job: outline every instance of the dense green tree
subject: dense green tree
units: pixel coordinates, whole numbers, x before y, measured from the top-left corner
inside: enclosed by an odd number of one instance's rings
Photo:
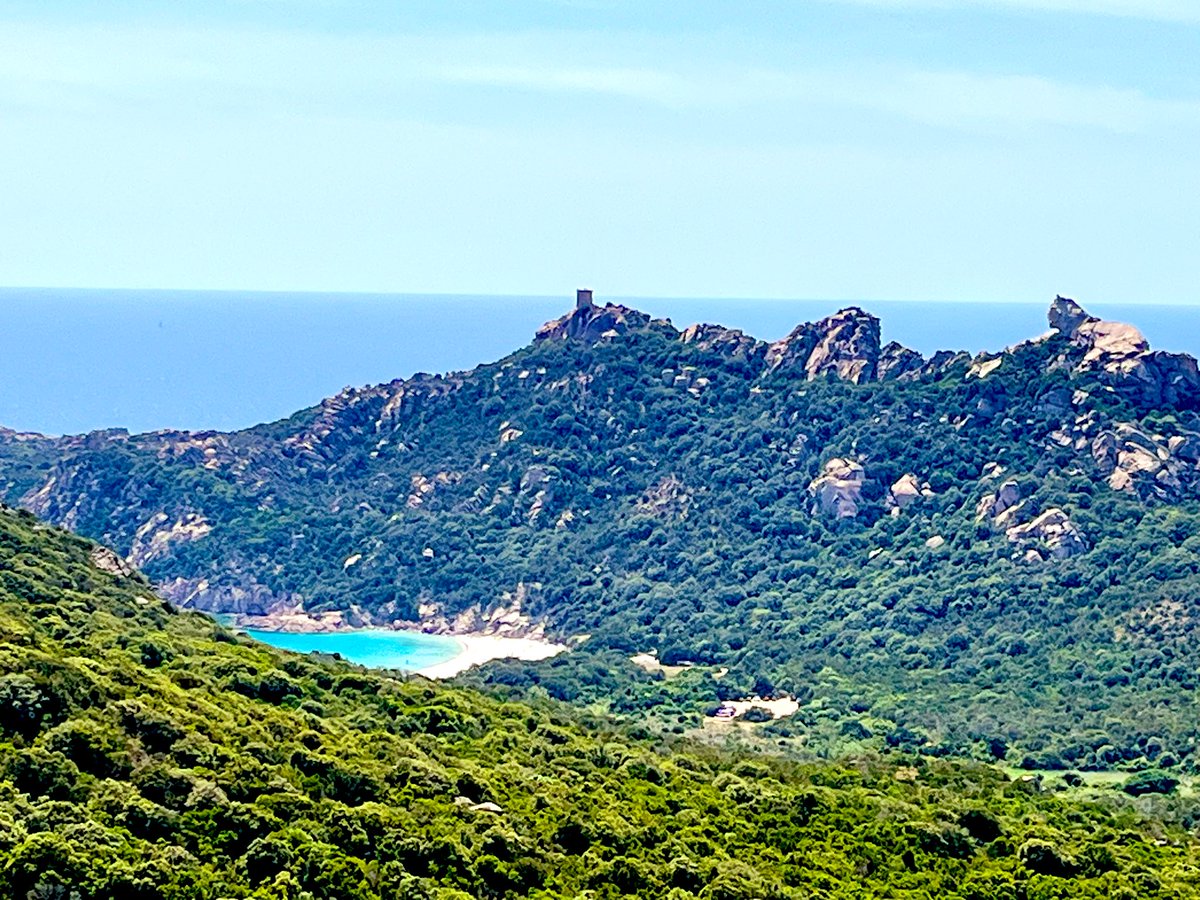
[[[1192,800],[1178,793],[1132,798],[1118,789],[1070,799],[1039,778],[1011,781],[995,768],[910,756],[882,759],[869,753],[838,762],[802,763],[664,738],[575,712],[548,697],[537,705],[492,699],[470,690],[278,651],[232,634],[201,615],[170,611],[139,576],[112,576],[94,566],[88,543],[38,524],[30,516],[0,509],[0,572],[21,561],[27,578],[19,592],[0,586],[0,685],[36,716],[10,714],[0,742],[0,896],[90,900],[185,900],[220,897],[266,900],[452,900],[531,897],[761,898],[930,896],[984,900],[1015,897],[1200,898],[1200,844],[1179,824],[1200,817]],[[688,669],[668,680],[641,671],[638,690],[669,692],[700,673]],[[604,668],[580,654],[570,664],[581,680],[611,686]],[[1162,756],[1160,731],[1128,743],[1140,754]],[[164,652],[146,661],[139,649],[149,641]],[[854,715],[875,715],[859,701]]]

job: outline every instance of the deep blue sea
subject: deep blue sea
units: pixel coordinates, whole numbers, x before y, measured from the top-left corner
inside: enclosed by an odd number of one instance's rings
[[[325,633],[302,633],[240,629],[255,639],[279,648],[305,653],[316,651],[329,654],[337,653],[347,660],[364,666],[415,671],[445,662],[457,656],[461,649],[460,643],[451,636],[398,631],[383,629],[357,629]]]
[[[125,427],[135,432],[171,428],[231,430],[282,418],[348,386],[382,382],[424,371],[445,372],[492,361],[528,343],[538,325],[571,309],[574,292],[558,297],[530,297],[29,289],[0,289],[0,426],[52,434],[77,433],[104,427]],[[993,350],[1046,331],[1046,302],[997,304],[878,301],[613,298],[597,295],[597,301],[618,300],[683,326],[698,321],[718,322],[773,341],[797,325],[855,303],[882,317],[884,335],[926,353],[940,349]],[[1157,348],[1200,354],[1200,305],[1087,305],[1093,314],[1135,323]]]

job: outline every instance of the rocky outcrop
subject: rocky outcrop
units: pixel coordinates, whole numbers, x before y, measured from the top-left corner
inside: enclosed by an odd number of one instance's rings
[[[925,363],[924,357],[918,352],[893,341],[882,348],[876,367],[876,378],[881,381],[899,379],[908,374],[918,372]]]
[[[819,321],[798,325],[786,338],[769,345],[740,331],[711,324],[694,324],[679,332],[641,312],[617,304],[595,305],[589,292],[580,292],[574,311],[541,327],[536,334],[536,341],[570,340],[595,341],[616,337],[632,329],[661,326],[685,344],[756,365],[762,363],[767,371],[798,371],[807,381],[831,375],[857,384],[885,379],[912,379],[940,370],[948,358],[957,359],[958,354],[939,355],[928,361],[918,353],[893,342],[881,349],[879,319],[857,307],[849,307]]]
[[[555,475],[545,467],[540,465],[533,465],[526,469],[519,482],[519,495],[529,500],[529,506],[525,517],[531,522],[536,521],[551,501],[551,486],[555,479]]]
[[[544,639],[546,635],[544,623],[535,620],[523,610],[526,604],[543,586],[539,583],[519,582],[513,590],[503,592],[497,602],[486,607],[478,603],[457,613],[449,614],[436,602],[427,601],[420,604],[418,625],[425,633],[487,635],[528,638],[538,640]]]
[[[965,377],[983,379],[987,377],[1000,368],[1004,359],[1004,355],[994,356],[989,356],[986,354],[980,354],[971,364],[968,369]]]
[[[536,341],[550,341],[575,340],[593,342],[618,336],[632,329],[647,326],[651,320],[648,315],[637,310],[617,304],[595,305],[590,291],[579,291],[577,298],[576,308],[569,314],[547,323],[539,328],[535,336]]]
[[[239,627],[298,633],[327,633],[349,628],[377,627],[377,623],[359,607],[354,605],[345,610],[333,610],[311,613],[300,606],[277,605],[267,614],[238,614],[234,620]]]
[[[210,534],[212,527],[203,515],[188,512],[173,519],[164,512],[158,512],[145,521],[135,532],[128,560],[134,566],[141,567],[154,560],[169,555],[174,545],[196,541]]]
[[[914,381],[929,378],[935,379],[943,375],[953,367],[960,364],[968,364],[970,360],[970,355],[964,351],[941,350],[934,353],[919,369],[907,373],[897,380]]]
[[[1072,337],[1083,323],[1093,318],[1088,315],[1079,304],[1072,299],[1056,295],[1047,314],[1048,322],[1051,328],[1068,337]]]
[[[880,341],[880,324],[877,318],[856,307],[850,307],[820,321],[800,325],[785,338],[771,345],[766,352],[767,370],[802,370],[808,381],[829,374],[856,383],[875,381],[881,352]]]
[[[676,475],[672,474],[667,476],[647,490],[637,501],[637,511],[662,519],[679,520],[687,518],[693,499],[693,493]]]
[[[1200,373],[1195,358],[1187,355],[1151,351],[1149,343],[1137,328],[1128,324],[1106,321],[1089,315],[1073,300],[1059,296],[1052,303],[1048,315],[1049,324],[1069,341],[1073,351],[1056,361],[1056,365],[1069,366],[1075,374],[1092,373],[1132,402],[1145,406],[1170,406],[1194,408],[1200,405]]]
[[[204,578],[177,578],[156,585],[156,592],[177,607],[217,613],[262,617],[299,609],[302,605],[297,595],[275,593],[267,587],[248,578],[240,584],[214,584]]]
[[[135,573],[135,569],[131,566],[117,554],[109,548],[101,546],[96,546],[90,551],[89,558],[93,566],[102,571],[115,576],[124,577],[132,577]]]
[[[921,493],[920,485],[915,476],[910,473],[904,475],[889,488],[889,504],[903,511],[920,497]]]
[[[1200,406],[1200,368],[1195,358],[1189,355],[1153,351],[1143,361],[1144,365],[1134,373],[1139,377],[1144,402],[1151,405],[1156,403],[1172,405],[1176,407],[1194,409]]]
[[[688,327],[680,334],[681,343],[694,345],[700,349],[716,353],[729,358],[738,358],[757,363],[765,356],[767,345],[739,330],[711,324],[695,324]]]
[[[667,386],[685,390],[690,394],[696,397],[700,397],[710,384],[710,379],[700,374],[700,370],[695,366],[685,365],[675,369],[663,369],[662,374],[663,383]]]
[[[810,483],[808,490],[815,502],[813,512],[840,519],[854,517],[859,513],[862,491],[866,481],[864,468],[858,463],[844,458],[833,458],[826,463],[821,474]]]
[[[370,430],[385,435],[400,429],[409,421],[417,417],[432,405],[444,400],[462,387],[465,378],[459,373],[442,376],[418,373],[406,380],[399,380],[372,388],[351,392],[357,396],[356,411],[350,419],[342,421],[342,425]],[[330,417],[324,414],[321,421],[328,421]],[[321,442],[321,434],[316,434],[317,443]]]
[[[880,381],[887,381],[891,380],[907,382],[939,378],[953,366],[970,361],[969,354],[963,351],[937,351],[927,360],[919,353],[892,341],[882,350],[877,368],[876,378]]]
[[[890,487],[886,500],[886,504],[893,515],[897,515],[923,497],[933,496],[933,492],[928,483],[921,484],[913,473],[909,473],[904,475]]]
[[[1200,435],[1188,433],[1167,438],[1156,434],[1149,434],[1128,423],[1118,423],[1096,435],[1090,445],[1091,455],[1112,489],[1136,494],[1143,498],[1172,502],[1194,493],[1200,478]]]
[[[443,489],[459,483],[462,479],[462,473],[441,471],[436,473],[431,478],[421,474],[413,475],[410,480],[410,489],[405,506],[409,509],[419,509],[425,507],[431,503],[438,492]]]
[[[1139,330],[1128,324],[1106,321],[1089,315],[1073,300],[1058,295],[1053,302],[1047,316],[1050,325],[1086,352],[1085,362],[1099,362],[1107,367],[1118,365],[1123,361],[1146,353],[1149,349],[1149,344]]]
[[[978,503],[976,512],[978,520],[988,522],[997,530],[1007,527],[1008,523],[1013,519],[1021,505],[1021,496],[1018,483],[1013,480],[1007,480],[1000,485],[996,491],[986,494]]]
[[[1015,544],[1020,558],[1030,563],[1048,558],[1063,559],[1079,555],[1087,551],[1088,545],[1083,534],[1061,508],[1050,508],[1026,524],[1011,526],[1005,531],[1009,541]]]

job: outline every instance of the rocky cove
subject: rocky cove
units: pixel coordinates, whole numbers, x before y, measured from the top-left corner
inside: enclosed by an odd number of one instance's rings
[[[284,422],[236,433],[163,431],[138,436],[115,430],[62,438],[0,433],[0,466],[9,499],[56,523],[82,530],[110,544],[156,580],[161,594],[179,607],[234,614],[247,627],[294,631],[322,631],[353,627],[413,628],[424,632],[542,638],[548,619],[544,565],[525,571],[518,552],[481,556],[474,567],[495,570],[490,593],[464,596],[454,587],[475,579],[461,560],[473,551],[442,530],[442,522],[477,530],[511,526],[530,537],[547,532],[571,556],[598,518],[634,516],[681,523],[702,514],[708,487],[668,451],[648,460],[636,448],[642,433],[687,428],[694,411],[645,429],[633,426],[611,400],[635,371],[622,358],[643,342],[658,342],[663,360],[637,389],[742,416],[770,412],[789,395],[839,382],[857,389],[843,400],[843,412],[866,416],[880,387],[961,383],[971,403],[949,415],[917,408],[903,423],[886,407],[875,414],[897,435],[942,432],[996,445],[993,468],[1010,452],[998,438],[1029,417],[1048,422],[1039,443],[1069,451],[1111,489],[1154,501],[1175,502],[1196,492],[1200,440],[1189,431],[1155,430],[1138,421],[1137,410],[1198,404],[1200,380],[1193,357],[1153,351],[1136,327],[1091,317],[1073,300],[1056,297],[1047,316],[1052,332],[995,353],[936,352],[927,357],[894,341],[884,344],[879,319],[856,306],[799,326],[773,344],[718,325],[675,326],[620,304],[598,304],[585,291],[573,311],[539,329],[531,346],[496,364],[442,376],[425,375],[343,392]],[[888,474],[890,460],[853,447],[822,446],[819,423],[779,421],[781,445],[770,465],[774,471],[812,473],[788,490],[808,494],[813,516],[871,521],[879,514],[909,517],[946,485],[927,464]],[[1049,508],[1026,502],[996,522],[1023,559],[1080,552],[1068,509],[1035,523]],[[576,476],[557,462],[565,435],[529,413],[546,405],[573,411],[577,423],[612,460],[581,496]],[[1014,395],[1022,356],[1051,345],[1041,380],[1057,383],[1026,401]],[[436,450],[460,415],[496,420],[464,444],[465,453]],[[954,477],[971,508],[996,489],[987,472]],[[204,481],[204,492],[163,490],[138,472],[160,466],[180,475],[179,487]],[[572,361],[580,351],[612,358],[599,366]],[[566,634],[591,630],[587,622],[569,625]],[[115,477],[119,491],[94,491]],[[28,458],[43,460],[36,468],[20,468]],[[1046,526],[1070,536],[1047,538]]]
[[[237,432],[103,432],[64,438],[0,432],[0,481],[10,502],[107,543],[106,571],[138,566],[176,608],[232,614],[239,628],[355,637],[357,628],[449,636],[472,646],[453,665],[505,655],[513,639],[542,655],[584,633],[592,637],[550,666],[500,665],[471,676],[641,707],[661,688],[623,670],[630,656],[654,652],[666,665],[692,661],[697,673],[726,670],[718,689],[733,698],[780,691],[812,700],[792,723],[836,723],[810,738],[838,747],[853,733],[914,748],[973,746],[971,734],[1002,732],[1034,760],[1106,767],[1166,735],[1176,760],[1191,735],[1188,714],[1171,712],[1142,729],[1111,735],[1112,685],[1129,684],[1139,700],[1191,671],[1196,502],[1200,499],[1200,380],[1192,357],[1155,351],[1139,329],[1090,315],[1066,297],[1052,301],[1046,333],[986,353],[920,352],[885,338],[881,320],[856,306],[795,327],[772,343],[718,325],[677,326],[626,306],[585,297],[511,355],[466,371],[349,388],[284,420]],[[1030,701],[1063,646],[1072,647],[1071,681],[1052,688],[1100,702],[1068,717],[1058,694]],[[947,669],[972,688],[951,699],[940,685]],[[1115,749],[1089,743],[1104,732]]]
[[[449,678],[472,667],[497,659],[516,659],[534,661],[548,658],[564,651],[567,647],[542,640],[475,634],[453,636],[408,630],[376,628],[346,628],[322,631],[297,631],[244,628],[239,630],[258,641],[283,649],[334,656],[371,668],[396,669],[433,678]]]

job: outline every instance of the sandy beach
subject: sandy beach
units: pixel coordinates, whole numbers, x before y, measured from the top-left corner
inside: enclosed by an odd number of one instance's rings
[[[416,671],[419,675],[435,679],[450,678],[472,667],[497,659],[511,658],[532,661],[550,658],[566,650],[567,646],[534,639],[476,635],[456,635],[455,639],[461,644],[461,653],[449,660]]]

